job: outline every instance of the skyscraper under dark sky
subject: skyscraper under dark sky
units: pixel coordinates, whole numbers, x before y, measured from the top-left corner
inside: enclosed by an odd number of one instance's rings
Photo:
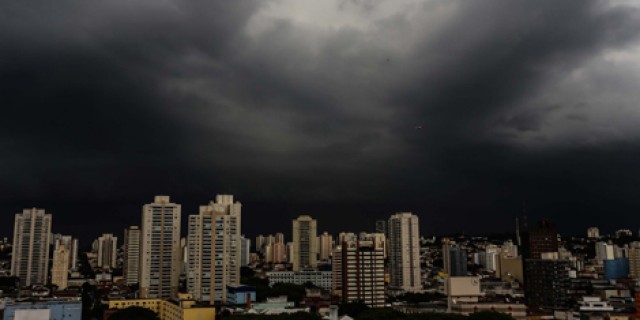
[[[46,284],[48,280],[49,264],[50,239],[52,219],[52,215],[46,213],[44,209],[30,208],[32,209],[24,209],[22,213],[15,215],[13,246],[11,270],[11,274],[20,278],[22,285],[27,286],[34,284]]]
[[[168,298],[175,297],[178,292],[180,265],[180,228],[181,206],[171,202],[169,196],[156,196],[154,202],[143,206],[141,230],[140,290],[140,297],[145,298]]]
[[[554,225],[550,222],[546,220],[541,220],[537,226],[528,231],[528,239],[529,245],[528,258],[535,259],[540,259],[542,253],[549,252],[557,252],[559,246],[558,233]]]
[[[390,285],[393,289],[406,291],[410,292],[422,290],[422,282],[420,268],[419,220],[417,216],[409,212],[403,212],[392,215],[388,222],[389,265],[390,281]]]

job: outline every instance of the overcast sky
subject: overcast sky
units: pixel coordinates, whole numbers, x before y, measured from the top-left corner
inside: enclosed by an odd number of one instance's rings
[[[419,214],[424,235],[458,232],[476,233],[513,230],[513,220],[525,204],[530,219],[551,218],[563,233],[585,233],[588,226],[596,225],[607,231],[640,227],[640,8],[636,1],[400,0],[263,0],[259,1],[173,0],[0,1],[0,232],[0,236],[11,236],[14,214],[28,207],[42,207],[53,214],[53,231],[90,238],[104,232],[120,233],[125,226],[140,223],[141,205],[151,202],[154,194],[167,194],[183,206],[183,217],[194,213],[218,193],[232,193],[243,205],[243,233],[290,232],[292,217],[306,213],[318,219],[319,231],[356,231],[373,229],[374,221],[401,210]]]

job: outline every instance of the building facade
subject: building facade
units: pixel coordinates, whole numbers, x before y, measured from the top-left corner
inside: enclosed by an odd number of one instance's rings
[[[130,285],[139,283],[140,261],[140,249],[141,231],[138,226],[131,226],[126,228],[124,234],[124,247],[123,276],[127,285]]]
[[[108,302],[108,308],[107,312],[112,313],[117,310],[135,306],[145,308],[155,312],[160,320],[215,320],[215,308],[211,306],[204,306],[198,305],[196,300],[191,297],[191,295],[180,293],[175,300],[151,299],[126,299],[119,300],[115,299]]]
[[[97,239],[98,249],[98,253],[97,257],[98,263],[98,267],[104,269],[108,270],[112,270],[116,268],[117,258],[117,238],[112,234],[104,234]]]
[[[24,209],[22,213],[15,215],[14,233],[12,253],[11,274],[20,278],[21,285],[26,286],[37,284],[46,284],[48,280],[49,262],[50,239],[52,219],[52,215],[45,213],[44,209],[31,208],[33,209]]]
[[[293,221],[293,271],[299,271],[306,268],[315,268],[317,265],[318,248],[317,241],[317,221],[306,215],[302,215]]]
[[[554,225],[549,222],[550,221],[542,220],[536,227],[531,229],[528,234],[529,240],[529,251],[528,258],[533,259],[541,259],[542,254],[548,252],[557,252],[559,247],[558,233]]]
[[[346,240],[337,245],[333,254],[333,283],[332,290],[335,295],[339,296],[343,303],[357,302],[361,302],[370,307],[383,307],[385,303],[385,283],[384,250],[385,242],[379,240],[384,238],[384,234],[378,233],[372,234],[361,234],[358,240]]]
[[[178,294],[180,263],[180,230],[181,206],[171,202],[169,196],[155,196],[154,202],[143,206],[142,215],[140,251],[140,271],[139,275],[140,285],[140,298],[167,298],[174,297]]]
[[[60,291],[68,287],[68,283],[69,265],[70,253],[64,245],[60,245],[55,250],[53,254],[53,262],[51,279],[51,283],[57,286]]]
[[[635,241],[630,243],[629,250],[629,277],[636,279],[640,279],[640,242]]]
[[[251,261],[251,239],[247,238],[243,235],[242,234],[240,242],[241,248],[241,254],[240,265],[243,266],[248,266]]]
[[[393,289],[411,292],[422,291],[422,285],[420,263],[419,220],[417,216],[406,212],[392,215],[388,222],[388,233],[389,259],[390,285]]]
[[[567,306],[569,299],[568,293],[570,286],[569,272],[571,268],[571,261],[552,259],[527,259],[525,265],[526,271],[525,284],[525,295],[527,302],[527,306],[532,307],[554,308]]]
[[[333,271],[321,271],[310,269],[306,270],[302,270],[298,272],[290,271],[277,271],[267,272],[267,276],[269,280],[269,285],[272,286],[279,283],[285,283],[290,284],[303,285],[307,283],[311,283],[316,286],[326,290],[331,290],[333,285]]]
[[[240,284],[241,248],[240,244],[241,234],[241,204],[233,201],[233,195],[217,195],[215,202],[211,201],[208,205],[200,207],[200,214],[189,216],[188,254],[187,291],[197,300],[213,303],[226,301],[226,286]]]
[[[54,250],[57,250],[60,245],[64,245],[69,252],[70,256],[69,261],[69,269],[74,271],[77,270],[78,258],[78,253],[79,243],[78,239],[73,237],[69,235],[55,234],[53,240],[54,246]]]
[[[325,232],[319,236],[319,242],[318,240],[319,250],[318,248],[319,256],[319,260],[324,261],[328,261],[332,254],[333,248],[333,236],[327,232]]]
[[[5,306],[4,311],[3,320],[38,319],[53,319],[76,320],[82,320],[82,305],[81,301],[73,299],[75,300],[53,300],[30,302],[8,302]]]

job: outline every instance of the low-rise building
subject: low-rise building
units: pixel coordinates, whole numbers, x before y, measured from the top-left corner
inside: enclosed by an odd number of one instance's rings
[[[331,290],[332,286],[332,271],[319,271],[311,269],[304,269],[298,272],[290,271],[279,271],[267,272],[267,276],[269,279],[269,285],[272,286],[279,283],[284,283],[302,285],[309,282],[316,286],[326,290]]]
[[[226,296],[227,300],[226,303],[230,305],[249,305],[256,301],[256,289],[254,286],[242,285],[227,285],[227,292]]]
[[[10,301],[6,301],[4,307],[3,320],[37,319],[40,320],[57,320],[61,319],[68,320],[81,320],[82,316],[82,304],[80,300],[76,298],[72,299],[64,299],[23,301],[17,302],[12,300]]]
[[[123,309],[134,306],[148,309],[158,314],[160,320],[215,320],[215,308],[212,306],[205,306],[197,304],[196,300],[189,294],[180,293],[177,300],[149,299],[129,299],[113,300],[109,301],[108,306],[109,310],[118,309]]]

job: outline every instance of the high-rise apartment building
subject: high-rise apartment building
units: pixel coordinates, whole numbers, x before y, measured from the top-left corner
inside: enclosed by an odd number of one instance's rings
[[[487,245],[485,248],[484,268],[488,271],[492,271],[499,275],[500,273],[499,267],[500,267],[499,257],[501,253],[501,248],[495,245]],[[465,258],[465,265],[466,263],[466,256]]]
[[[189,216],[188,257],[187,289],[197,300],[211,303],[227,301],[226,290],[227,285],[240,284],[241,247],[240,243],[241,235],[241,204],[233,201],[233,195],[217,195],[215,200],[204,206],[200,206],[200,214]]]
[[[77,270],[79,242],[77,238],[73,238],[73,237],[69,235],[55,234],[53,237],[54,250],[57,250],[60,245],[64,245],[70,255],[69,262],[69,270]]]
[[[261,234],[256,237],[255,247],[256,251],[256,252],[262,254],[263,252],[265,240],[265,237]]]
[[[140,285],[140,298],[167,298],[176,297],[178,292],[180,267],[180,237],[181,205],[170,202],[170,196],[155,196],[154,202],[143,206],[142,215],[140,251],[140,271],[139,275]]]
[[[21,284],[25,286],[36,284],[46,284],[48,278],[50,238],[52,218],[51,214],[47,214],[44,209],[31,208],[33,209],[24,209],[22,213],[15,215],[14,233],[12,255],[11,274],[20,278]]]
[[[615,251],[616,246],[610,243],[603,242],[601,241],[602,242],[598,242],[595,244],[596,260],[601,264],[603,264],[605,260],[613,260],[615,257]]]
[[[528,247],[529,252],[528,257],[532,259],[541,259],[542,253],[551,252],[557,252],[559,247],[558,233],[554,225],[543,219],[538,225],[538,226],[532,229],[528,232],[529,248]]]
[[[549,308],[566,307],[569,302],[569,295],[570,281],[569,272],[571,268],[571,262],[567,260],[540,258],[542,259],[527,259],[526,263],[525,292],[528,307],[542,307]]]
[[[388,231],[389,259],[390,285],[393,289],[411,292],[422,290],[421,272],[420,265],[419,221],[417,216],[410,213],[406,212],[404,213],[397,213],[391,216],[388,222]]]
[[[275,236],[270,235],[266,238],[263,251],[266,262],[275,263],[282,263],[287,262],[287,251],[286,244],[284,240],[284,234],[280,233],[276,233]]]
[[[319,260],[323,261],[327,261],[331,257],[333,248],[333,236],[329,234],[327,233],[329,232],[325,232],[319,236],[319,242],[318,240],[319,248]]]
[[[317,254],[318,256],[317,247],[317,221],[306,215],[302,215],[293,221],[293,271],[299,271],[305,268],[315,268],[317,265]]]
[[[140,263],[140,249],[141,231],[138,226],[131,226],[126,228],[124,234],[124,250],[123,273],[124,279],[127,285],[135,284],[139,283]]]
[[[53,263],[52,268],[51,283],[57,286],[60,291],[68,287],[69,262],[70,256],[70,252],[64,245],[60,245],[54,250],[53,257]]]
[[[370,234],[363,233],[357,240],[352,239],[348,239],[338,244],[334,250],[332,267],[333,271],[333,293],[340,297],[342,303],[361,302],[370,307],[383,307],[385,302],[384,248],[385,244],[384,238],[384,234],[380,233]]]
[[[629,277],[636,279],[640,279],[640,242],[635,241],[630,244],[629,251],[629,257],[628,255],[629,263]]]
[[[240,265],[242,266],[248,266],[251,260],[250,258],[251,254],[251,240],[243,235],[241,235],[240,246],[241,244],[241,254]]]
[[[98,262],[98,267],[107,270],[112,270],[116,268],[117,256],[117,238],[112,234],[104,234],[98,238],[98,254],[97,258]]]
[[[454,277],[467,275],[467,251],[459,246],[454,242],[445,240],[443,243],[443,258],[444,272],[448,275]],[[484,259],[486,265],[486,260]]]
[[[286,246],[287,262],[293,264],[294,256],[294,246],[293,242],[288,242],[287,241]]]

